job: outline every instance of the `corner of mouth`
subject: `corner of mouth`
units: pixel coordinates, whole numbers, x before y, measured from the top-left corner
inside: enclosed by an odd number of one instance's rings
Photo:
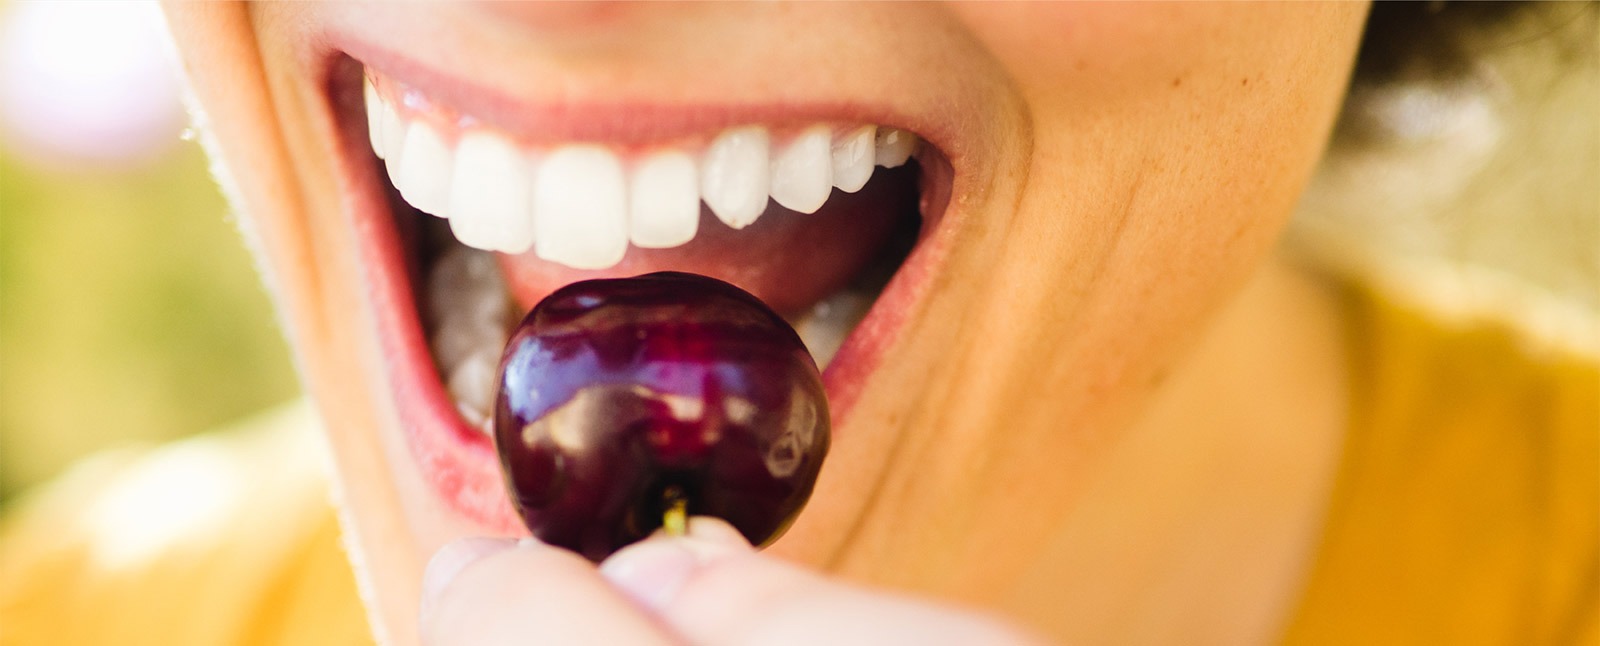
[[[474,249],[459,240],[452,221],[417,207],[413,187],[397,186],[387,159],[380,158],[381,137],[369,126],[366,83],[374,71],[348,54],[330,52],[326,88],[335,141],[328,143],[339,171],[347,224],[354,228],[379,349],[387,361],[385,378],[409,448],[435,492],[457,513],[491,531],[520,535],[523,530],[507,499],[492,444],[463,394],[491,379],[502,348],[495,343],[497,324],[500,341],[540,295],[580,279],[673,270],[716,275],[783,307],[778,308],[798,329],[849,307],[860,310],[843,319],[823,375],[836,430],[844,428],[861,389],[918,305],[943,260],[956,169],[940,147],[919,136],[920,146],[902,167],[878,169],[856,194],[834,187],[816,213],[797,213],[769,200],[754,221],[737,230],[705,204],[699,204],[695,237],[675,248],[642,249],[630,244],[622,260],[604,269],[576,269],[542,257],[533,247],[518,253]],[[787,135],[810,123],[861,124],[863,111],[727,106],[697,113],[717,115],[699,125],[664,111],[675,135],[655,141],[627,140],[623,168],[632,173],[646,154],[741,124],[768,127]],[[763,268],[760,254],[738,258],[738,249],[828,248],[829,239],[872,237],[870,250],[848,249],[832,256],[851,256],[849,276],[796,265]],[[827,274],[822,298],[784,282],[794,276]],[[552,139],[521,122],[508,140],[521,144]],[[448,106],[467,130],[485,123],[460,104]],[[564,136],[585,128],[557,124],[551,128]],[[870,233],[850,218],[858,215],[873,222]],[[532,106],[528,111],[546,116],[565,112]],[[543,144],[535,159],[564,143]],[[411,78],[382,77],[387,82],[410,85]],[[872,127],[895,128],[893,119],[884,118]],[[587,140],[585,146],[606,146],[607,140]],[[625,115],[629,106],[619,105],[609,112]],[[452,88],[444,104],[464,92]],[[448,338],[451,330],[476,330]],[[703,149],[686,156],[704,158]]]

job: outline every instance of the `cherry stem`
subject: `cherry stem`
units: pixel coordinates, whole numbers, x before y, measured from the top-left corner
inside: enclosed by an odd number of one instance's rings
[[[666,504],[666,508],[663,515],[663,528],[668,536],[679,537],[686,535],[687,515],[687,498],[678,486],[670,486],[663,493],[663,499]]]

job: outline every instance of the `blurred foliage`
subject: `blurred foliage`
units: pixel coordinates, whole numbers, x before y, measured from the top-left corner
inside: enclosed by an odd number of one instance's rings
[[[202,430],[294,396],[297,387],[273,313],[198,146],[187,143],[136,169],[48,169],[29,167],[0,151],[0,501],[54,474],[82,455],[111,445],[160,442]]]

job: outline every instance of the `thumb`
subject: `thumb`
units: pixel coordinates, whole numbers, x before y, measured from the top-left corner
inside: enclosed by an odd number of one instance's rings
[[[656,537],[621,550],[601,565],[601,574],[658,616],[663,623],[690,643],[712,646],[786,646],[793,645],[914,643],[932,645],[1035,644],[1042,643],[996,620],[965,609],[913,599],[832,580],[786,562],[755,552],[734,529],[717,519],[694,518],[687,538]]]

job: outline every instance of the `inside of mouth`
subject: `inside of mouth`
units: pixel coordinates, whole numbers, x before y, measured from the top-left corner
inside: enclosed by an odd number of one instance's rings
[[[919,206],[921,169],[915,160],[896,169],[879,168],[867,185],[854,194],[836,190],[815,214],[793,213],[769,200],[767,210],[755,224],[737,232],[723,224],[702,205],[700,233],[684,246],[668,249],[630,249],[620,265],[601,271],[575,270],[528,254],[508,255],[469,248],[455,239],[447,222],[406,204],[393,185],[384,180],[415,296],[414,305],[438,374],[467,424],[487,429],[500,356],[511,330],[544,295],[574,281],[603,277],[624,277],[669,269],[717,277],[753,293],[786,318],[804,340],[820,368],[825,369],[839,347],[864,318],[918,241],[924,224]]]

